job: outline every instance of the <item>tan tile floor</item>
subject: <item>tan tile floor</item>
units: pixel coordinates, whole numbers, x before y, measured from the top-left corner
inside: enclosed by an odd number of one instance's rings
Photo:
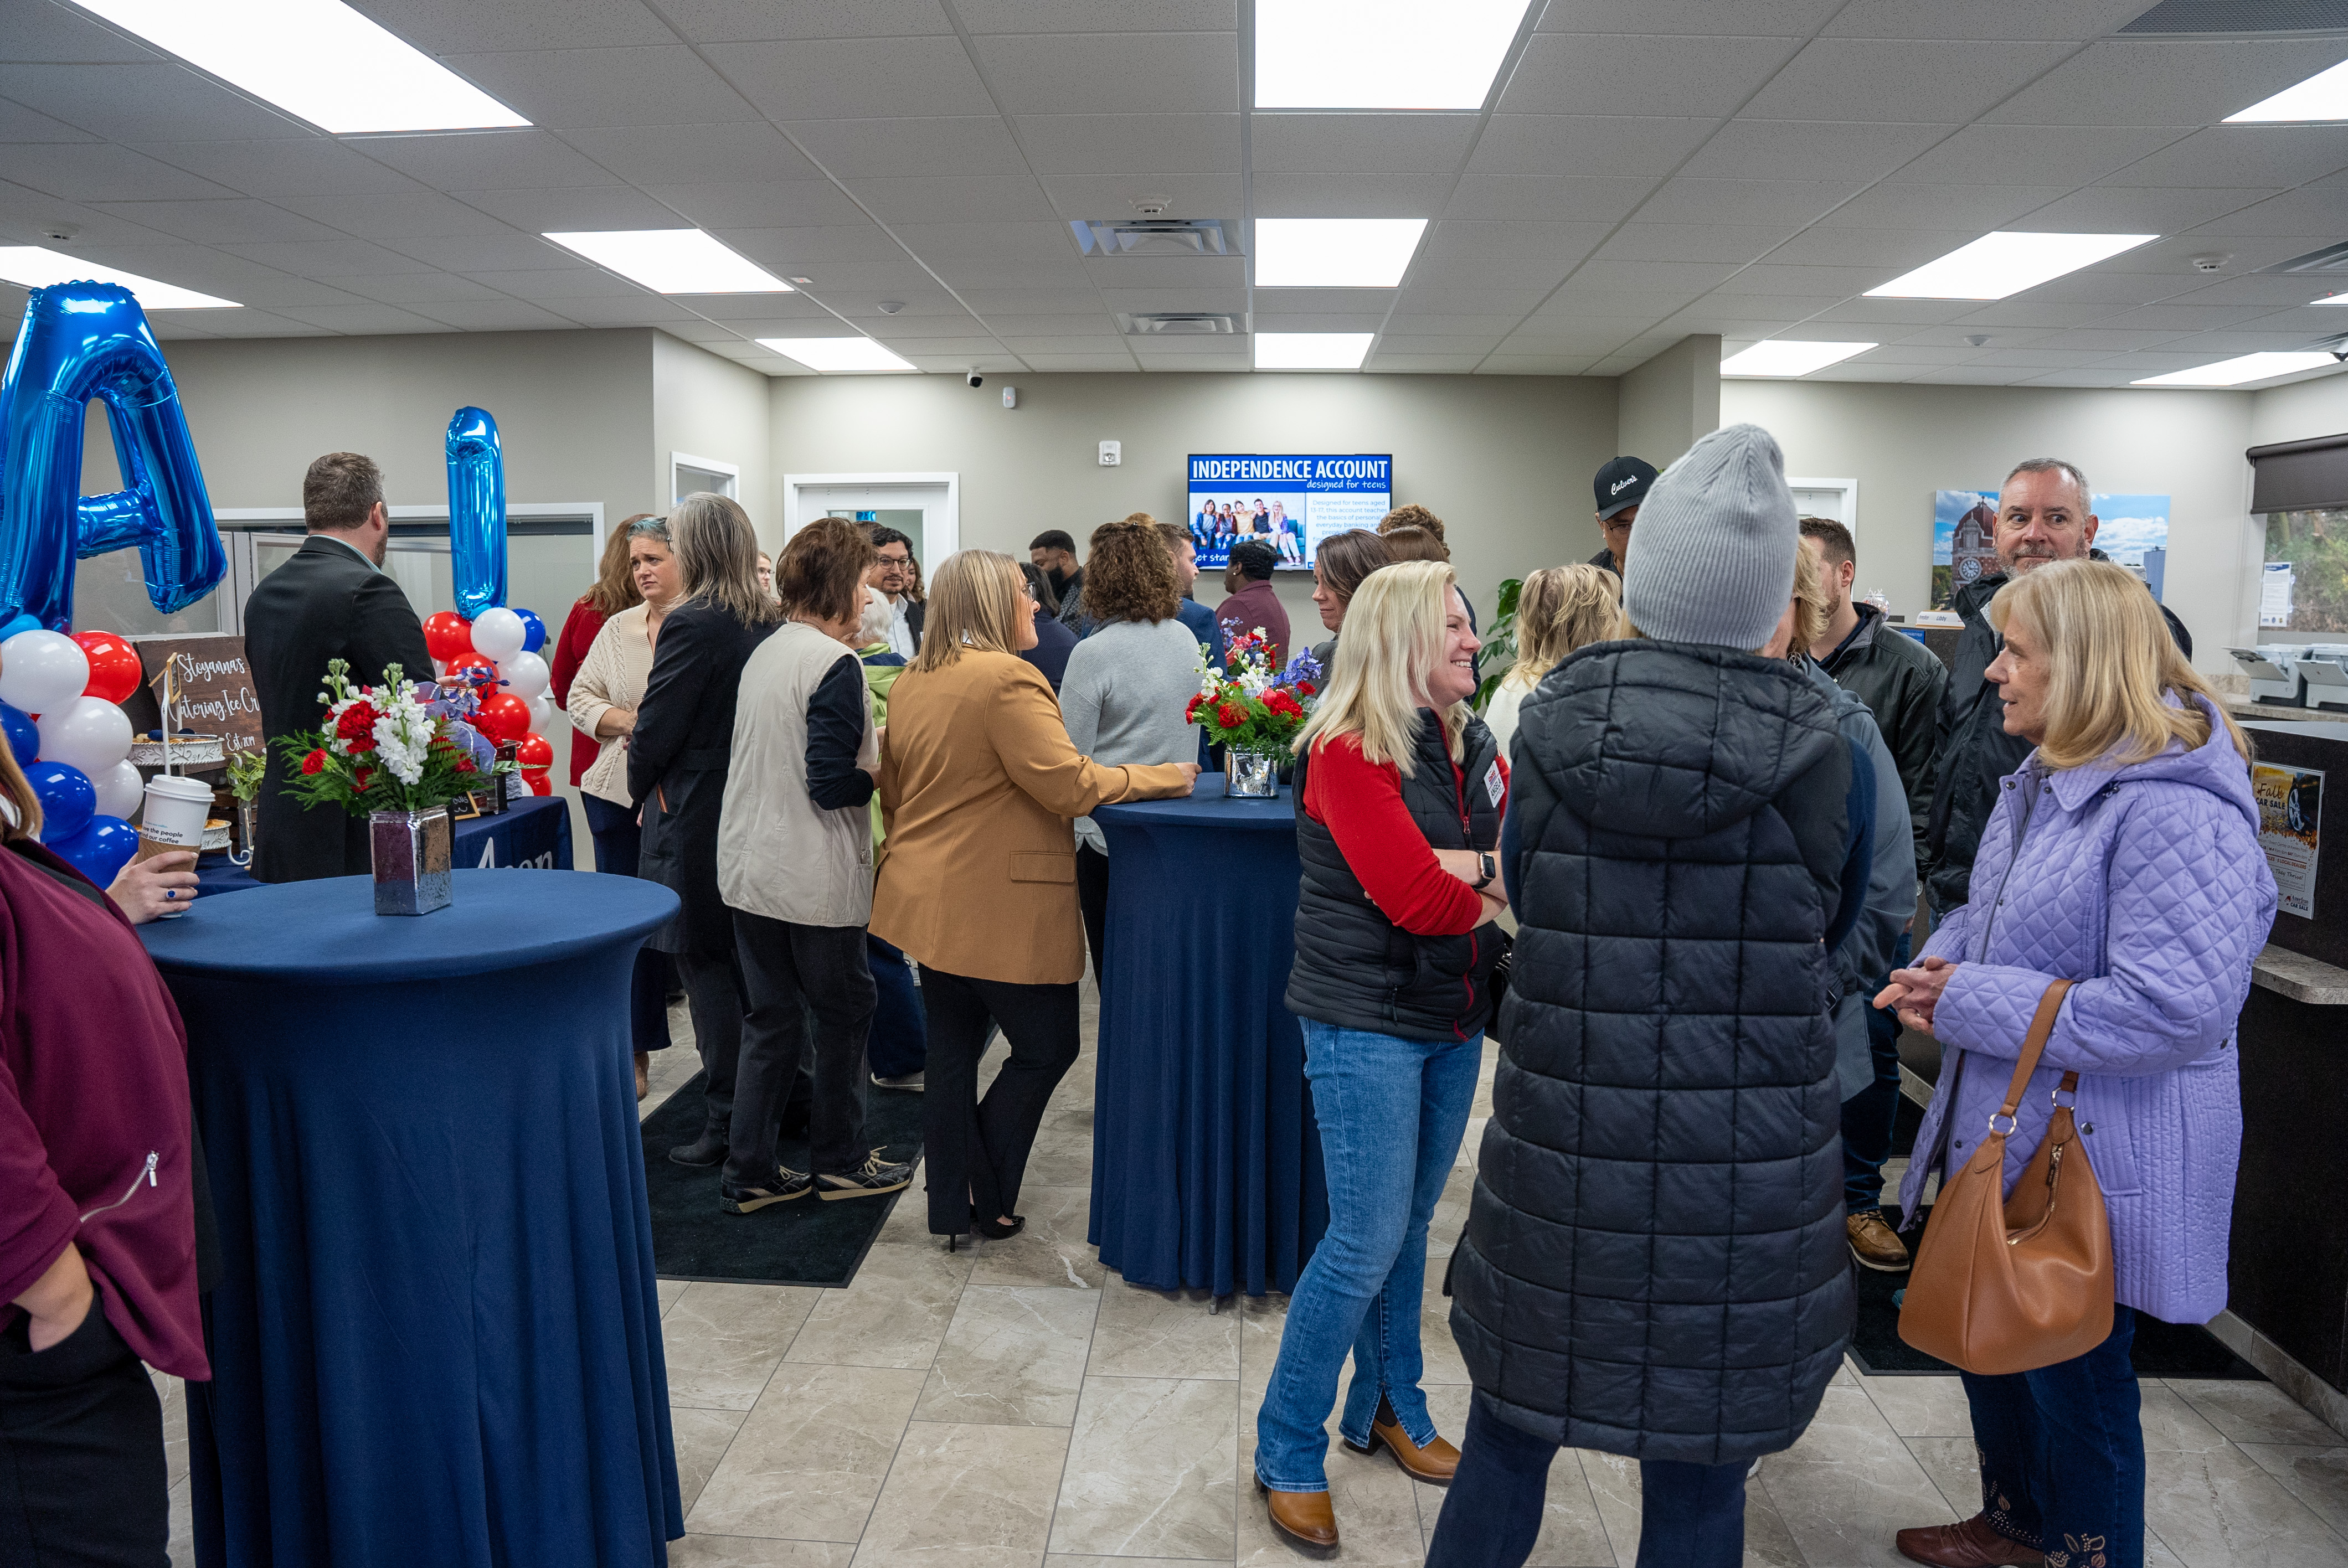
[[[659,1293],[688,1535],[670,1550],[680,1568],[1194,1568],[1202,1563],[1287,1565],[1302,1559],[1272,1533],[1249,1483],[1255,1415],[1277,1351],[1285,1298],[1234,1299],[1212,1314],[1203,1295],[1130,1288],[1103,1269],[1084,1240],[1089,1182],[1094,1007],[1086,990],[1086,1053],[1054,1098],[1023,1201],[1028,1233],[951,1254],[924,1234],[921,1203],[901,1201],[847,1290],[666,1283]],[[2171,1382],[2144,1387],[2153,1568],[2348,1568],[2348,1443],[2268,1384]],[[1791,1568],[1895,1564],[1894,1529],[1971,1515],[1979,1503],[1965,1404],[1954,1378],[1867,1378],[1847,1364],[1802,1442],[1766,1461],[1748,1496],[1746,1563]],[[1635,1558],[1641,1517],[1636,1464],[1581,1450],[1554,1465],[1534,1568],[1610,1568]],[[1408,1481],[1385,1455],[1363,1460],[1333,1443],[1328,1469],[1344,1542],[1337,1562],[1400,1567],[1420,1563],[1446,1493]],[[1470,1393],[1436,1296],[1426,1311],[1427,1397],[1446,1432],[1461,1430]],[[183,1400],[165,1378],[178,1563],[187,1563]],[[1433,1225],[1431,1282],[1464,1216],[1472,1173],[1464,1154]],[[682,1008],[673,1021],[680,1046],[657,1059],[652,1106],[696,1071]],[[1490,1061],[1476,1115],[1488,1113]]]

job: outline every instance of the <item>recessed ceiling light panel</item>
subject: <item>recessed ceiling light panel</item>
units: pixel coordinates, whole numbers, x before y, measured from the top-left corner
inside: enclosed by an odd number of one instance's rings
[[[695,228],[676,230],[547,232],[543,237],[654,292],[669,294],[788,292],[793,287]]]
[[[1768,340],[1755,344],[1721,361],[1720,375],[1740,377],[1793,377],[1807,374],[1879,346],[1874,342],[1834,342]]]
[[[1427,223],[1424,219],[1257,219],[1254,227],[1256,287],[1393,288],[1400,285]]]
[[[304,120],[337,134],[457,130],[527,127],[530,122],[340,0],[75,0],[83,9]]]
[[[1481,108],[1527,9],[1527,0],[1449,0],[1438,6],[1419,0],[1257,0],[1254,106],[1258,108],[1434,110]]]
[[[2226,118],[2225,124],[2348,121],[2348,61],[2343,61],[2324,71]]]
[[[2159,235],[1998,231],[1985,236],[1867,292],[1868,297],[1985,300],[2002,299],[2158,239]]]
[[[916,372],[917,367],[873,340],[866,337],[819,337],[815,338],[762,338],[756,340],[760,345],[819,373],[832,374],[901,372]]]
[[[2137,380],[2131,384],[2141,386],[2226,387],[2271,379],[2334,364],[2334,356],[2325,350],[2255,353],[2196,367]]]
[[[68,282],[86,281],[114,283],[130,290],[144,310],[242,308],[239,302],[105,267],[41,247],[0,246],[0,279],[30,289]]]
[[[1367,333],[1259,333],[1254,335],[1254,366],[1259,370],[1357,370],[1365,357],[1375,334]]]

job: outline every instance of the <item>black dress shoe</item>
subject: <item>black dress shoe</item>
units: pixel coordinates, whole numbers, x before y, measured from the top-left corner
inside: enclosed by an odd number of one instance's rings
[[[713,1132],[705,1132],[692,1143],[672,1147],[667,1155],[673,1162],[691,1167],[704,1167],[718,1164],[726,1159],[729,1151],[727,1140]]]

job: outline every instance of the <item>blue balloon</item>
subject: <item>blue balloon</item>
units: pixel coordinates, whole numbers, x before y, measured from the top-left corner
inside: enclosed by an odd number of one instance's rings
[[[21,613],[0,626],[0,644],[22,631],[45,629],[36,616]]]
[[[547,630],[544,622],[534,611],[517,608],[514,612],[522,619],[525,626],[524,651],[539,652],[547,641]]]
[[[41,842],[52,845],[78,833],[93,817],[98,801],[94,785],[81,771],[64,763],[38,762],[25,771],[44,814]]]
[[[134,856],[139,845],[139,834],[128,822],[117,816],[97,815],[71,838],[47,843],[48,848],[101,888],[108,886]]]
[[[186,420],[169,369],[134,294],[117,284],[77,282],[32,290],[0,389],[0,621],[13,621],[21,610],[47,629],[65,631],[71,624],[75,559],[139,546],[149,600],[160,613],[177,613],[211,593],[226,573],[226,559]],[[110,496],[80,497],[85,407],[93,397],[105,402],[118,466],[129,487]]]
[[[445,445],[456,612],[469,621],[488,609],[506,603],[508,576],[506,514],[500,440],[496,421],[486,410],[467,405],[457,410],[447,430]]]
[[[38,736],[36,725],[30,716],[0,702],[0,732],[20,768],[29,770],[38,753]]]

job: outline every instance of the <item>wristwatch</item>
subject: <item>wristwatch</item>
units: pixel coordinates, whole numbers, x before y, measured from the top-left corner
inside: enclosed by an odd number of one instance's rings
[[[1488,886],[1497,875],[1497,866],[1493,856],[1488,853],[1479,853],[1481,876],[1471,886],[1479,890]]]

